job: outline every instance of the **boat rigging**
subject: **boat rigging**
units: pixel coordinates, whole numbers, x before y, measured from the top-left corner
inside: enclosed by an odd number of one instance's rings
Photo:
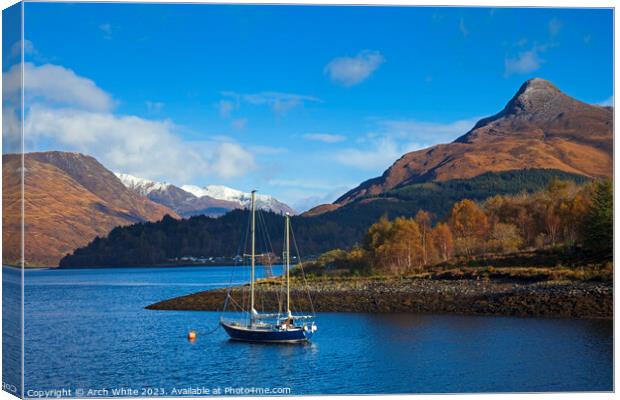
[[[285,263],[284,277],[286,293],[285,309],[271,310],[271,312],[257,312],[256,306],[256,212],[256,190],[251,192],[251,231],[250,276],[250,302],[248,311],[242,309],[241,318],[229,319],[222,316],[219,322],[232,340],[273,343],[292,343],[309,341],[317,329],[314,315],[292,313],[291,292],[291,243],[290,239],[291,229],[290,215],[286,212],[284,230],[285,234],[283,256]],[[229,289],[225,304],[235,301],[231,297],[231,292]],[[297,253],[297,259],[301,268],[301,262]]]

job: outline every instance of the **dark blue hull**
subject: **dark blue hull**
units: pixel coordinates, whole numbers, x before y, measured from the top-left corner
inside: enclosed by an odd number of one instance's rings
[[[308,341],[312,336],[312,331],[301,329],[303,328],[289,330],[251,329],[244,326],[228,324],[223,322],[221,322],[222,327],[224,328],[232,340],[254,342],[277,343],[291,343]]]

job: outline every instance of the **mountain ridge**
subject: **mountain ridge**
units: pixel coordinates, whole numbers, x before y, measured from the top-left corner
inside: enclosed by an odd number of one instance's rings
[[[250,201],[250,194],[222,185],[208,185],[204,187],[189,185],[176,186],[170,183],[153,181],[145,178],[141,178],[128,174],[115,172],[115,174],[127,188],[147,197],[153,201],[171,208],[184,217],[189,217],[203,214],[209,216],[220,216],[229,211],[236,209],[249,207]],[[295,214],[294,210],[286,204],[269,195],[256,194],[257,208],[276,212]]]
[[[114,227],[159,220],[166,215],[179,218],[175,212],[166,207],[128,190],[117,178],[94,158],[83,154],[53,151],[49,152],[27,153],[23,155],[24,170],[23,215],[25,241],[24,256],[26,265],[56,265],[62,257],[76,248],[85,245],[98,236],[104,236]],[[21,202],[16,200],[21,194],[21,175],[14,172],[21,170],[22,155],[18,154],[4,154],[2,158],[3,170],[3,200],[7,200],[3,222],[3,262],[19,264],[21,253],[19,241],[21,229]]]

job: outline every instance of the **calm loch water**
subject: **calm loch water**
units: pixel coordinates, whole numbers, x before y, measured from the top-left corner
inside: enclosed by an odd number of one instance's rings
[[[496,392],[519,391],[609,391],[613,389],[613,329],[611,321],[604,321],[400,314],[323,313],[318,315],[319,329],[312,342],[304,345],[262,345],[230,342],[221,328],[209,335],[202,334],[216,325],[219,315],[215,312],[182,312],[145,310],[144,306],[163,299],[240,282],[231,272],[232,267],[140,268],[81,270],[39,270],[26,272],[25,303],[25,395],[39,396],[47,389],[96,396],[133,395],[170,395],[197,394],[199,390],[221,390],[223,394],[265,394],[267,389],[276,394],[294,394]],[[192,328],[199,332],[197,341],[189,344],[185,335]],[[5,270],[5,291],[10,285],[6,277],[13,274]]]

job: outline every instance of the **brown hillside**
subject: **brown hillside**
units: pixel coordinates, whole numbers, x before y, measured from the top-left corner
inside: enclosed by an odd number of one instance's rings
[[[593,177],[611,177],[613,164],[613,111],[609,108],[586,104],[564,94],[551,83],[543,79],[535,78],[524,83],[517,93],[500,113],[480,121],[467,133],[450,144],[437,145],[426,149],[405,154],[379,177],[366,181],[337,200],[335,204],[343,205],[361,197],[378,194],[396,187],[412,183],[428,181],[442,181],[460,178],[471,178],[486,172],[494,172],[527,168],[544,168],[561,170]]]
[[[50,152],[25,154],[25,169],[24,219],[25,233],[25,265],[39,265],[56,266],[61,257],[75,249],[85,245],[97,236],[103,236],[116,226],[125,225],[148,220],[159,220],[166,214],[177,216],[174,212],[126,189],[118,179],[93,158],[75,153]],[[3,155],[3,199],[5,203],[3,222],[3,263],[19,263],[20,229],[19,175],[20,159],[18,155]]]

